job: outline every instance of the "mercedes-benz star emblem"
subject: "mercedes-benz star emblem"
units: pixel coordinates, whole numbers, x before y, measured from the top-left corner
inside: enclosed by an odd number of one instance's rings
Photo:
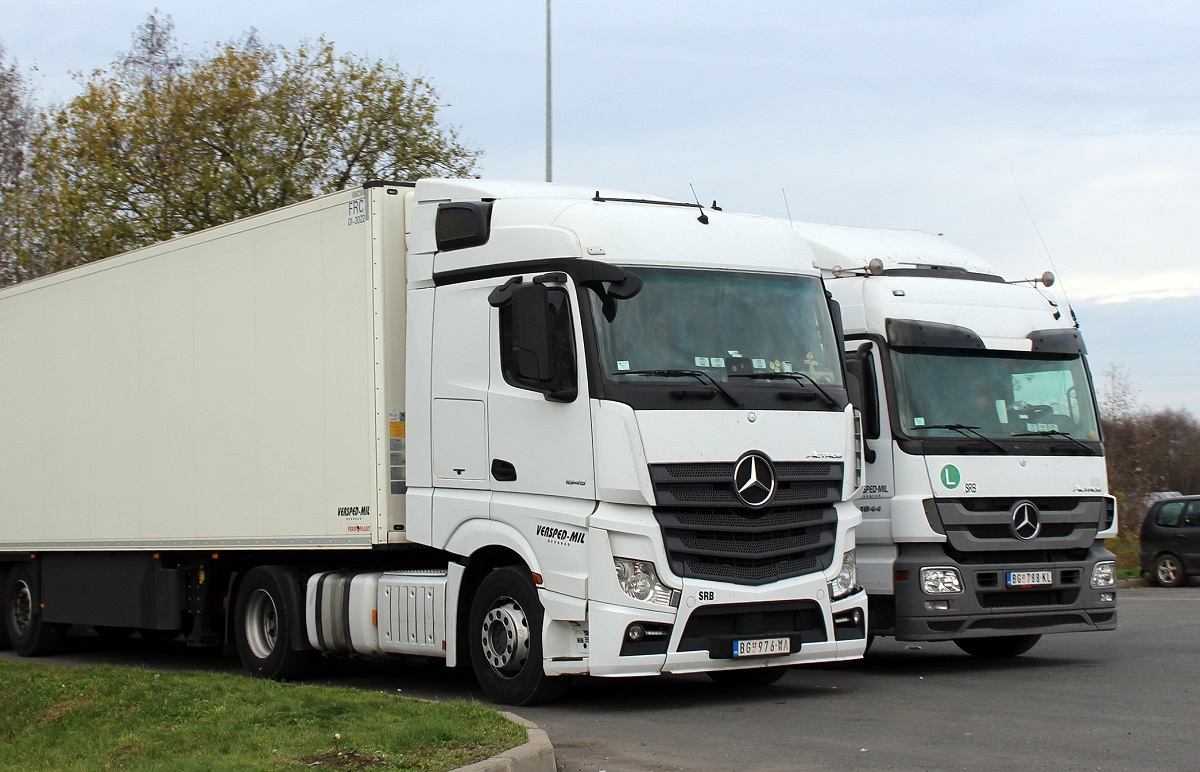
[[[1012,531],[1020,540],[1030,540],[1036,537],[1040,531],[1040,513],[1038,509],[1032,502],[1023,500],[1016,503],[1012,509]]]
[[[775,471],[771,462],[765,455],[753,451],[745,454],[737,462],[734,469],[734,488],[737,498],[747,506],[754,508],[762,507],[771,501],[776,487]]]

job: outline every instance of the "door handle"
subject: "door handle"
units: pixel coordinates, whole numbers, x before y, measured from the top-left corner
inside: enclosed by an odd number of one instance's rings
[[[500,459],[493,459],[491,466],[491,474],[496,481],[509,482],[517,480],[517,475],[514,464]]]

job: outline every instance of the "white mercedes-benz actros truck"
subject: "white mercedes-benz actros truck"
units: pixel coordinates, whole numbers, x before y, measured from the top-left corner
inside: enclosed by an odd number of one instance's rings
[[[861,408],[866,440],[867,483],[858,502],[865,518],[857,534],[859,575],[870,596],[870,633],[910,641],[951,640],[968,653],[988,658],[1024,654],[1046,633],[1116,629],[1116,566],[1103,541],[1117,533],[1115,498],[1109,495],[1096,403],[1082,338],[1073,317],[1036,286],[1054,281],[1050,273],[1036,280],[1005,282],[982,258],[938,235],[921,232],[794,223],[810,245],[843,315],[853,401]]]
[[[423,180],[413,184],[374,182],[0,290],[0,570],[4,644],[27,656],[52,651],[69,625],[92,625],[104,635],[184,636],[194,645],[226,645],[254,675],[296,678],[320,654],[374,658],[415,655],[471,665],[492,700],[518,705],[553,698],[571,675],[626,676],[708,671],[718,681],[767,684],[791,665],[861,657],[866,643],[866,599],[856,580],[854,542],[862,458],[845,386],[838,329],[807,243],[783,223],[649,197],[560,186],[467,180]]]

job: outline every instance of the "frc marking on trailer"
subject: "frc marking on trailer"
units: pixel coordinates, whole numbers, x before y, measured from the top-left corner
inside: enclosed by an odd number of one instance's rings
[[[546,539],[549,543],[569,546],[578,544],[580,545],[585,543],[585,532],[573,530],[568,530],[560,527],[545,525],[537,525],[535,530],[537,535]]]

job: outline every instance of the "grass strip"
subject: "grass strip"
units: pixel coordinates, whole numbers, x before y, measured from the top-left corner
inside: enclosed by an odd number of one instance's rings
[[[254,770],[307,769],[446,770],[479,761],[526,742],[525,730],[507,721],[493,709],[467,702],[430,703],[379,692],[281,683],[215,673],[159,672],[111,667],[73,668],[0,662],[0,769],[43,770]]]

